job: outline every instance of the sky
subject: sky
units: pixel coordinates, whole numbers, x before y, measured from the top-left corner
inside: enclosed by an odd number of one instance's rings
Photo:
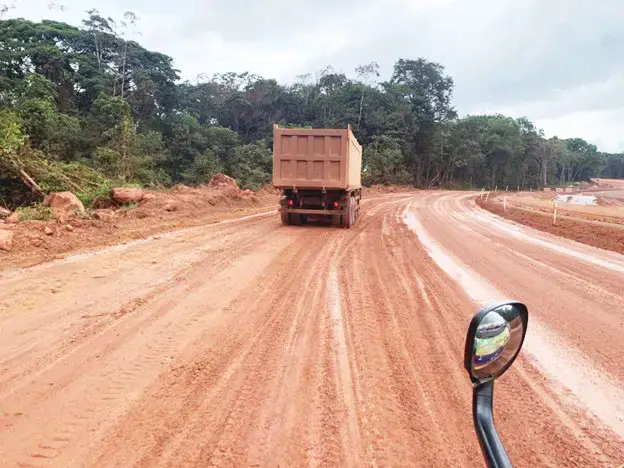
[[[120,19],[128,9],[139,17],[137,40],[145,47],[171,56],[183,79],[193,80],[200,74],[247,71],[284,82],[293,82],[298,75],[315,72],[328,65],[352,77],[356,66],[376,61],[380,65],[382,81],[390,78],[394,62],[399,58],[424,58],[441,63],[455,82],[454,104],[460,115],[480,113],[502,113],[516,117],[526,116],[545,131],[546,136],[582,137],[608,152],[624,152],[624,29],[621,24],[624,13],[624,0],[246,0],[240,1],[205,0],[0,0],[16,5],[6,16],[38,20],[46,17],[78,25],[90,8],[97,8],[102,15]]]

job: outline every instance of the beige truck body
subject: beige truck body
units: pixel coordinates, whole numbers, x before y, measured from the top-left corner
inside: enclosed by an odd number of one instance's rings
[[[353,134],[350,126],[346,129],[294,129],[280,128],[274,124],[273,167],[273,184],[276,188],[285,189],[313,189],[342,190],[349,191],[361,188],[362,148]]]

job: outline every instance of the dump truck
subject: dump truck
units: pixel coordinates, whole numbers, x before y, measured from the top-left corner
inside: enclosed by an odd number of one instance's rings
[[[284,128],[274,125],[273,164],[273,185],[281,191],[280,206],[279,210],[283,224],[294,225],[306,224],[312,218],[324,217],[330,219],[333,225],[348,228],[353,227],[360,215],[362,155],[362,148],[353,134],[350,126],[346,129],[300,129]]]

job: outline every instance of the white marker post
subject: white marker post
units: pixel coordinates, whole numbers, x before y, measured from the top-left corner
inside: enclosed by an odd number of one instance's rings
[[[553,219],[553,225],[556,225],[557,221],[557,215],[558,203],[558,199],[555,198],[554,200]]]
[[[488,200],[490,192],[489,191],[486,193],[485,204],[487,205]]]
[[[507,208],[507,198],[505,195],[504,200],[504,212],[506,212]]]

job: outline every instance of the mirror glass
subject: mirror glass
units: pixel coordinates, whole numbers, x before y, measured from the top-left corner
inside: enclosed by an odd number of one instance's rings
[[[498,376],[516,356],[522,344],[524,332],[524,325],[521,316],[521,309],[515,304],[506,304],[493,309],[483,316],[476,328],[471,361],[471,374],[477,379],[482,380]]]

